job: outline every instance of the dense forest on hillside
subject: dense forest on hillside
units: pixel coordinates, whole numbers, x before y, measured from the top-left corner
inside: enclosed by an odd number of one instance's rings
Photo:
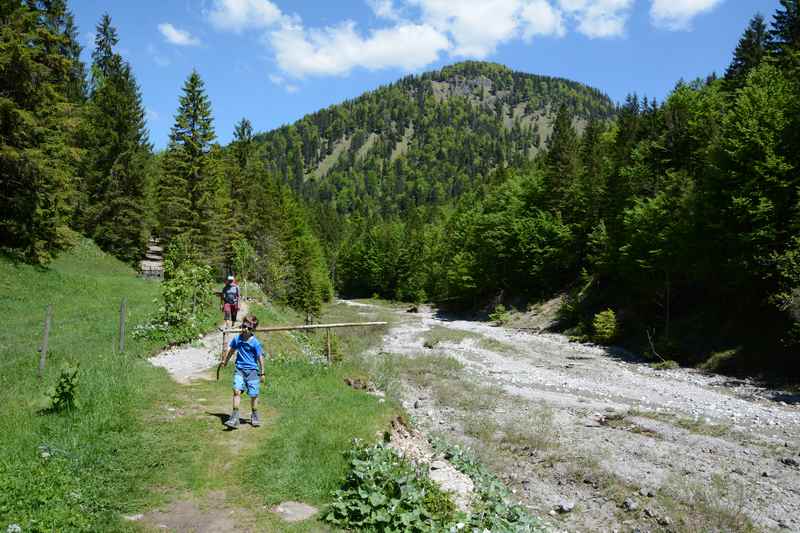
[[[411,301],[431,301],[454,308],[491,310],[498,303],[522,306],[566,291],[561,324],[577,335],[590,335],[597,312],[614,310],[617,341],[694,364],[713,354],[737,355],[756,369],[793,363],[800,338],[800,206],[798,200],[800,141],[800,15],[797,0],[783,0],[769,22],[756,15],[745,30],[724,76],[679,83],[663,103],[632,95],[617,107],[599,91],[571,81],[515,72],[498,64],[467,62],[399,81],[267,133],[255,133],[247,118],[236,125],[233,142],[223,148],[217,141],[212,109],[199,72],[191,72],[184,83],[167,149],[155,155],[148,139],[140,90],[132,66],[116,51],[120,39],[108,15],[99,21],[89,67],[81,63],[78,30],[65,0],[0,2],[0,243],[6,256],[44,265],[66,246],[70,228],[93,238],[102,248],[135,265],[151,236],[163,240],[173,261],[166,275],[182,279],[199,264],[218,274],[232,270],[258,280],[276,297],[314,316],[334,288],[345,296],[377,295]]]

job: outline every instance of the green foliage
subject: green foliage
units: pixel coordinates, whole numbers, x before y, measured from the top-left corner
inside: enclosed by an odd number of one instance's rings
[[[214,301],[213,290],[214,280],[209,266],[199,263],[199,252],[188,235],[182,235],[174,239],[167,249],[164,261],[165,276],[161,288],[162,303],[156,315],[148,322],[138,325],[134,330],[134,335],[173,343],[190,341],[203,333],[208,321],[207,317],[210,312]]]
[[[334,500],[326,511],[325,520],[338,527],[348,529],[353,528],[365,531],[397,531],[420,532],[442,529],[454,519],[456,505],[427,476],[416,471],[414,466],[399,456],[395,450],[382,443],[369,446],[357,441],[347,455],[350,470],[341,489],[334,492]]]
[[[56,413],[71,410],[77,407],[77,399],[76,399],[78,383],[78,365],[74,367],[66,367],[62,369],[55,387],[49,393],[49,406],[46,412]]]
[[[69,13],[55,5],[49,8],[32,2],[4,2],[0,9],[0,84],[0,224],[0,242],[16,251],[27,261],[40,264],[50,261],[66,244],[63,231],[68,223],[76,189],[74,181],[78,152],[73,133],[76,123],[76,104],[68,99],[78,64],[70,34],[62,32],[58,21]]]
[[[229,188],[220,172],[222,155],[212,144],[216,138],[210,104],[205,92],[204,83],[197,72],[193,71],[185,82],[174,124],[171,130],[169,146],[163,160],[163,174],[159,186],[160,218],[161,234],[168,241],[178,235],[189,233],[206,262],[215,263],[222,259],[222,228],[229,205]]]
[[[593,340],[597,343],[607,345],[614,341],[618,334],[618,328],[616,316],[613,310],[607,309],[596,314],[592,322],[593,328]]]
[[[480,531],[487,530],[500,533],[525,533],[546,530],[540,520],[531,516],[523,506],[513,501],[511,493],[474,455],[471,451],[457,445],[449,444],[441,440],[434,440],[433,445],[456,469],[470,477],[475,487],[475,495],[472,500],[471,511],[465,522],[468,531]]]
[[[489,319],[497,325],[502,325],[506,323],[510,318],[509,312],[503,304],[497,304],[492,312],[489,316]]]
[[[149,234],[149,199],[147,190],[150,153],[141,93],[132,72],[132,67],[112,50],[119,40],[108,15],[104,15],[96,30],[95,38],[96,48],[93,55],[91,94],[85,109],[85,118],[82,144],[86,149],[83,165],[86,170],[82,193],[85,202],[82,215],[84,229],[103,249],[134,265],[143,256]]]

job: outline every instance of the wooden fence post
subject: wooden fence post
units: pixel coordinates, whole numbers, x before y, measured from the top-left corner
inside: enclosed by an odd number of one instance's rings
[[[332,356],[331,351],[331,337],[330,339],[331,332],[330,328],[326,328],[326,354],[328,363],[331,363]]]
[[[123,296],[120,306],[119,331],[119,352],[123,354],[125,347],[125,332],[126,312],[126,308],[127,298]]]
[[[38,372],[38,377],[41,378],[44,370],[49,341],[49,335],[52,318],[52,304],[47,306],[44,328],[43,340],[40,352],[40,356]]]

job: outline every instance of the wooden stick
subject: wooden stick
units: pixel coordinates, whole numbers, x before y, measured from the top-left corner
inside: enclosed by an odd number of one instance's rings
[[[123,353],[125,348],[125,333],[126,311],[127,298],[123,296],[120,306],[119,333],[119,353]]]
[[[52,318],[52,304],[47,306],[44,328],[44,333],[40,356],[38,372],[38,377],[41,378],[44,370],[49,340],[49,335]]]
[[[331,336],[331,332],[330,328],[326,328],[326,350],[327,360],[329,364],[331,361],[331,339],[330,334]]]
[[[388,322],[365,322],[361,323],[346,323],[324,324],[307,325],[287,326],[280,326],[260,328],[255,329],[256,332],[271,332],[297,330],[307,330],[329,328],[351,327],[374,326],[384,326],[388,324]],[[226,333],[238,333],[244,331],[241,329],[228,329],[223,331]]]

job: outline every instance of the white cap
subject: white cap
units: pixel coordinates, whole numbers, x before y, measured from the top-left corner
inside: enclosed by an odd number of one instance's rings
[[[228,275],[227,278],[227,280],[233,281],[234,280],[234,276],[232,275]]]

